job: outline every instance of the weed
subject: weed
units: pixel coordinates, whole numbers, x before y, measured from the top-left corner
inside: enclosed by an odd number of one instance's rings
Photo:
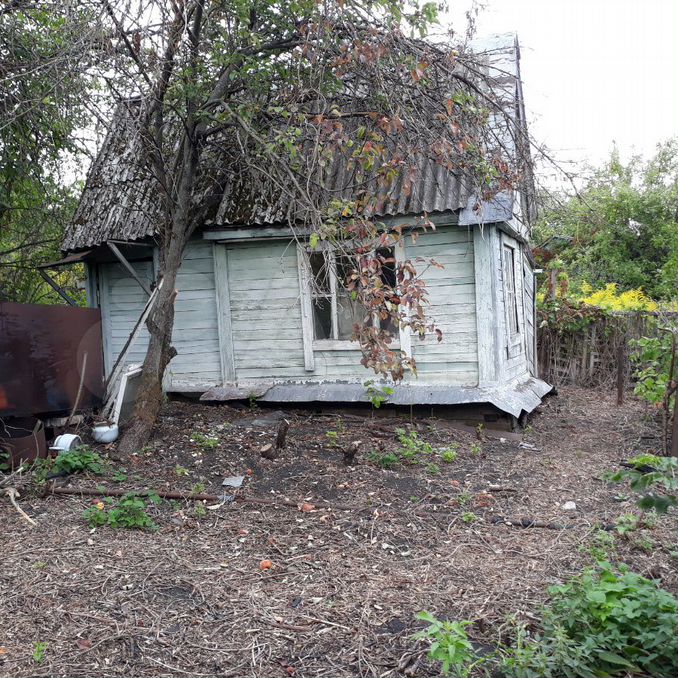
[[[122,482],[126,481],[128,477],[126,473],[124,473],[125,469],[120,469],[122,470],[117,471],[112,474],[111,479],[114,482]]]
[[[54,459],[50,457],[43,459],[37,459],[31,467],[33,480],[37,485],[45,485],[47,477],[50,473],[53,467]]]
[[[202,518],[206,516],[207,515],[207,511],[205,507],[202,503],[197,503],[194,508],[193,512],[195,517],[198,518]]]
[[[258,408],[257,400],[258,396],[251,394],[248,397],[248,402],[250,410],[254,410]]]
[[[656,545],[655,541],[651,538],[646,536],[639,536],[632,540],[631,544],[632,548],[649,553],[654,549]]]
[[[367,456],[370,460],[385,469],[391,468],[398,463],[399,459],[397,455],[393,453],[381,453],[373,451]]]
[[[477,442],[473,442],[471,445],[470,449],[470,453],[473,458],[477,457],[481,455],[482,453],[482,446]]]
[[[399,451],[399,456],[408,463],[414,464],[419,463],[421,456],[430,455],[434,452],[433,447],[427,442],[420,439],[416,431],[409,432],[401,428],[396,428],[395,431],[397,438],[402,447]]]
[[[338,431],[334,431],[330,430],[332,431],[327,431],[325,435],[328,439],[331,447],[338,447],[339,436],[339,432]]]
[[[446,675],[452,673],[460,678],[464,678],[470,675],[474,665],[476,657],[475,652],[464,627],[471,625],[471,621],[444,621],[438,619],[428,612],[421,612],[416,615],[418,619],[428,622],[429,626],[425,629],[413,635],[413,639],[423,639],[431,641],[428,654],[431,659],[442,662],[442,672]]]
[[[213,450],[218,447],[220,441],[218,437],[210,435],[205,435],[201,433],[194,433],[191,437],[192,442],[196,443],[199,448],[204,452],[208,452]]]
[[[462,514],[461,519],[465,524],[471,524],[477,521],[478,517],[472,512],[466,512]]]
[[[205,492],[206,486],[204,482],[197,482],[192,486],[191,491],[192,493],[197,494],[201,494]]]
[[[5,450],[0,450],[0,473],[8,472],[12,470],[11,460],[11,456],[9,452]]]
[[[613,552],[615,548],[615,538],[612,533],[603,530],[599,530],[593,535],[593,544],[583,545],[579,548],[580,552],[589,554],[595,562],[603,561],[608,559],[610,552]]]
[[[184,477],[189,475],[190,473],[189,469],[179,464],[177,464],[174,468],[174,472],[176,476],[180,477]]]
[[[591,678],[598,676],[647,675],[656,677],[674,675],[678,670],[678,603],[674,597],[651,581],[622,567],[617,572],[608,561],[602,561],[563,584],[549,588],[550,603],[544,608],[537,632],[530,632],[522,625],[515,625],[514,637],[508,645],[500,645],[496,652],[480,657],[468,640],[465,629],[469,621],[442,622],[427,614],[417,616],[431,625],[414,637],[432,639],[429,656],[441,662],[444,673],[454,672],[456,676],[467,677],[478,666],[483,665],[484,673],[512,678]]]
[[[440,466],[434,463],[430,463],[426,465],[425,470],[430,474],[435,475],[439,475],[441,471]]]
[[[624,536],[639,529],[640,520],[637,515],[629,513],[621,515],[617,520],[615,526],[615,530],[619,535]]]
[[[461,507],[468,505],[472,498],[471,494],[466,492],[461,492],[456,498],[457,504]]]
[[[47,642],[39,642],[34,642],[33,648],[33,652],[32,657],[34,662],[38,664],[42,664],[45,658],[46,651],[48,646]]]
[[[374,380],[368,380],[363,383],[366,394],[372,405],[375,409],[379,409],[381,405],[388,401],[388,398],[394,393],[394,389],[392,387],[384,386],[379,386],[375,384]]]
[[[68,475],[79,472],[91,472],[97,475],[101,475],[104,471],[105,465],[100,455],[92,451],[88,446],[80,446],[73,450],[58,454],[53,464],[53,471],[57,473],[62,473]]]
[[[46,568],[47,567],[47,563],[43,561],[37,561],[32,564],[32,568],[36,570],[41,570]]]
[[[450,447],[441,451],[440,455],[443,462],[448,463],[452,463],[456,461],[458,457],[458,453],[457,450]]]
[[[105,526],[132,529],[156,529],[157,525],[146,512],[147,505],[144,499],[132,493],[128,493],[121,498],[119,502],[107,510],[103,501],[84,511],[84,517],[91,528]],[[147,498],[151,502],[156,504],[161,501],[157,495],[149,494]]]

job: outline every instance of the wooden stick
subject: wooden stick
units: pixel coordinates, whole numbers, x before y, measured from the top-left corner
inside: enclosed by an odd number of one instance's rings
[[[626,372],[625,348],[624,343],[620,343],[617,349],[617,405],[619,406],[623,405],[624,399],[624,392]]]
[[[33,519],[28,516],[18,504],[16,501],[16,497],[18,497],[19,493],[17,489],[13,487],[9,487],[4,490],[4,494],[9,497],[10,501],[19,514],[27,521],[30,525],[35,527],[37,524]]]
[[[282,419],[279,424],[278,427],[275,445],[276,449],[280,450],[285,447],[286,439],[290,424],[288,420]]]
[[[133,495],[141,497],[156,496],[166,499],[178,499],[192,501],[221,502],[225,498],[221,496],[208,494],[163,490],[149,490],[129,491],[119,488],[84,488],[56,486],[53,482],[45,486],[43,496],[53,495],[107,496],[120,497],[128,495]],[[240,495],[235,496],[234,501],[241,503],[247,503],[270,506],[277,505],[298,508],[307,502],[303,499],[296,501],[283,498],[274,498]],[[339,510],[354,510],[362,508],[351,505],[341,504],[332,504],[331,508]]]

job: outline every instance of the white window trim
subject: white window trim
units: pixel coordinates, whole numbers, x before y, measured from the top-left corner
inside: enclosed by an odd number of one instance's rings
[[[510,349],[522,344],[522,332],[518,302],[519,287],[516,272],[516,263],[518,251],[514,245],[502,238],[501,259],[503,287],[504,313],[506,332],[507,348]],[[507,285],[508,273],[506,261],[506,249],[512,251],[513,273],[513,305],[515,313],[516,329],[515,333],[511,331],[510,314],[508,299],[508,287]]]
[[[309,254],[332,250],[328,243],[321,243],[319,247],[311,249],[307,246],[297,243],[297,252],[302,316],[302,328],[304,349],[305,367],[306,371],[315,371],[315,351],[360,351],[359,342],[351,340],[323,339],[315,340],[314,334],[312,274],[309,258]],[[338,332],[338,320],[336,312],[336,287],[338,283],[336,276],[336,260],[333,256],[330,261],[330,274],[332,314],[332,330],[335,337]],[[388,346],[393,350],[400,350],[411,357],[411,333],[409,329],[400,327],[398,340],[394,339]],[[404,247],[402,241],[396,244],[394,248],[394,257],[398,263],[404,260]]]

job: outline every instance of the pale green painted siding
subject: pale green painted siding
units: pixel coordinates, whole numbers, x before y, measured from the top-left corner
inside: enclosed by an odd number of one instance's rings
[[[231,335],[236,381],[242,383],[310,380],[364,381],[374,374],[360,366],[360,350],[314,350],[315,369],[311,372],[304,368],[299,280],[295,242],[273,240],[223,245],[196,240],[190,243],[177,282],[178,291],[173,342],[178,352],[168,368],[165,385],[171,390],[203,390],[221,383],[222,370],[218,331],[213,247],[225,248],[230,300]],[[478,380],[473,241],[472,232],[462,227],[442,227],[419,237],[416,245],[407,240],[406,257],[432,259],[445,267],[441,269],[421,263],[416,264],[425,274],[430,303],[427,312],[444,334],[440,344],[433,333],[423,341],[412,336],[412,346],[419,373],[416,383],[443,383],[474,386]],[[109,306],[110,359],[114,361],[144,307],[146,296],[134,280],[118,265],[100,266],[109,283],[104,304]],[[142,362],[147,344],[145,329],[126,362]],[[152,264],[147,262],[134,265],[151,281]]]
[[[100,302],[102,312],[104,352],[106,372],[111,370],[143,310],[148,298],[137,282],[121,264],[117,263],[99,265]],[[148,343],[148,331],[143,328],[128,354],[125,363],[128,364],[143,363]],[[138,275],[150,285],[153,279],[152,262],[133,262],[133,266]]]
[[[178,354],[170,363],[166,376],[171,382],[170,388],[178,390],[185,388],[187,383],[193,383],[198,387],[216,385],[221,382],[221,369],[215,291],[213,244],[200,240],[192,240],[187,247],[183,262],[177,277],[177,288],[178,292],[175,304],[175,321],[172,342]]]
[[[170,362],[166,376],[167,388],[181,390],[192,384],[211,386],[220,383],[220,360],[217,328],[212,244],[201,240],[193,240],[189,245],[181,268],[178,274],[173,343],[179,354]],[[148,298],[139,285],[120,264],[103,264],[99,266],[100,284],[100,299],[104,321],[104,344],[107,372],[111,369],[143,310]],[[148,343],[148,334],[145,326],[126,357],[125,364],[143,363]],[[133,262],[134,269],[150,284],[153,279],[152,261]]]
[[[305,377],[304,365],[296,251],[295,243],[280,241],[265,241],[216,247],[227,247],[227,266],[230,295],[231,325],[236,378],[240,382]]]
[[[412,336],[412,345],[419,375],[419,382],[444,383],[474,386],[478,383],[476,310],[473,237],[472,229],[464,227],[447,227],[422,235],[414,246],[409,239],[406,244],[406,257],[413,259],[417,257],[435,261],[445,268],[429,266],[423,275],[429,292],[429,305],[426,312],[443,334],[442,342],[438,342],[436,335],[427,335],[424,342]],[[415,264],[420,271],[425,265],[420,262]]]
[[[362,381],[374,375],[360,365],[360,350],[314,350],[315,369],[311,372],[304,369],[299,281],[296,248],[292,242],[271,241],[227,245],[227,266],[229,279],[232,332],[236,377],[239,382],[282,380],[339,380]],[[429,292],[429,312],[443,332],[443,341],[438,343],[434,334],[422,342],[413,337],[413,348],[419,371],[418,382],[476,385],[477,381],[477,353],[472,232],[454,227],[422,235],[415,246],[408,240],[406,256],[434,259],[446,268],[428,267],[425,275]]]

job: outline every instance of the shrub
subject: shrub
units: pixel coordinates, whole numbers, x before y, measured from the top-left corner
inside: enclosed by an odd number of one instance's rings
[[[473,622],[467,621],[441,621],[428,612],[421,612],[416,615],[418,619],[426,621],[430,625],[425,629],[413,635],[413,639],[424,639],[432,641],[428,653],[430,658],[441,662],[443,673],[447,675],[451,672],[456,676],[463,678],[470,674],[476,656],[472,645],[464,628]]]
[[[570,649],[574,645],[576,662],[568,662],[567,656],[561,658],[562,666],[554,668],[563,672],[568,663],[576,670],[573,675],[612,675],[624,673],[628,670],[646,673],[653,676],[673,676],[678,670],[678,604],[673,596],[649,580],[622,567],[617,573],[607,561],[602,561],[594,568],[589,568],[563,585],[550,587],[551,604],[544,614],[541,652],[550,654],[550,646],[566,644]]]
[[[678,505],[678,498],[675,493],[678,488],[678,459],[674,457],[660,457],[652,455],[640,455],[629,460],[633,468],[621,470],[615,473],[608,473],[603,477],[612,482],[629,481],[631,489],[642,494],[638,502],[639,507],[646,510],[653,509],[660,513],[665,513],[670,507]]]
[[[106,526],[117,528],[138,529],[156,529],[157,525],[146,512],[147,505],[144,499],[130,492],[122,497],[119,502],[107,510],[103,501],[85,511],[84,516],[91,528]],[[160,498],[156,495],[149,495],[149,500],[153,503],[160,503]]]
[[[88,471],[98,475],[104,472],[105,465],[101,456],[86,446],[80,446],[73,450],[61,453],[55,458],[53,466],[53,471],[57,473],[69,474]]]
[[[430,627],[415,637],[433,639],[429,654],[431,658],[445,662],[445,651],[450,652],[451,659],[442,667],[445,673],[452,668],[457,676],[468,676],[474,667],[481,665],[509,678],[589,678],[635,674],[667,678],[678,674],[678,603],[674,597],[651,581],[622,567],[616,572],[608,561],[600,561],[595,568],[588,568],[564,584],[549,588],[550,604],[544,609],[539,631],[532,636],[521,624],[515,628],[512,646],[500,646],[494,653],[479,657],[468,641],[465,629],[471,622],[441,622],[424,612],[418,617],[431,622]]]

